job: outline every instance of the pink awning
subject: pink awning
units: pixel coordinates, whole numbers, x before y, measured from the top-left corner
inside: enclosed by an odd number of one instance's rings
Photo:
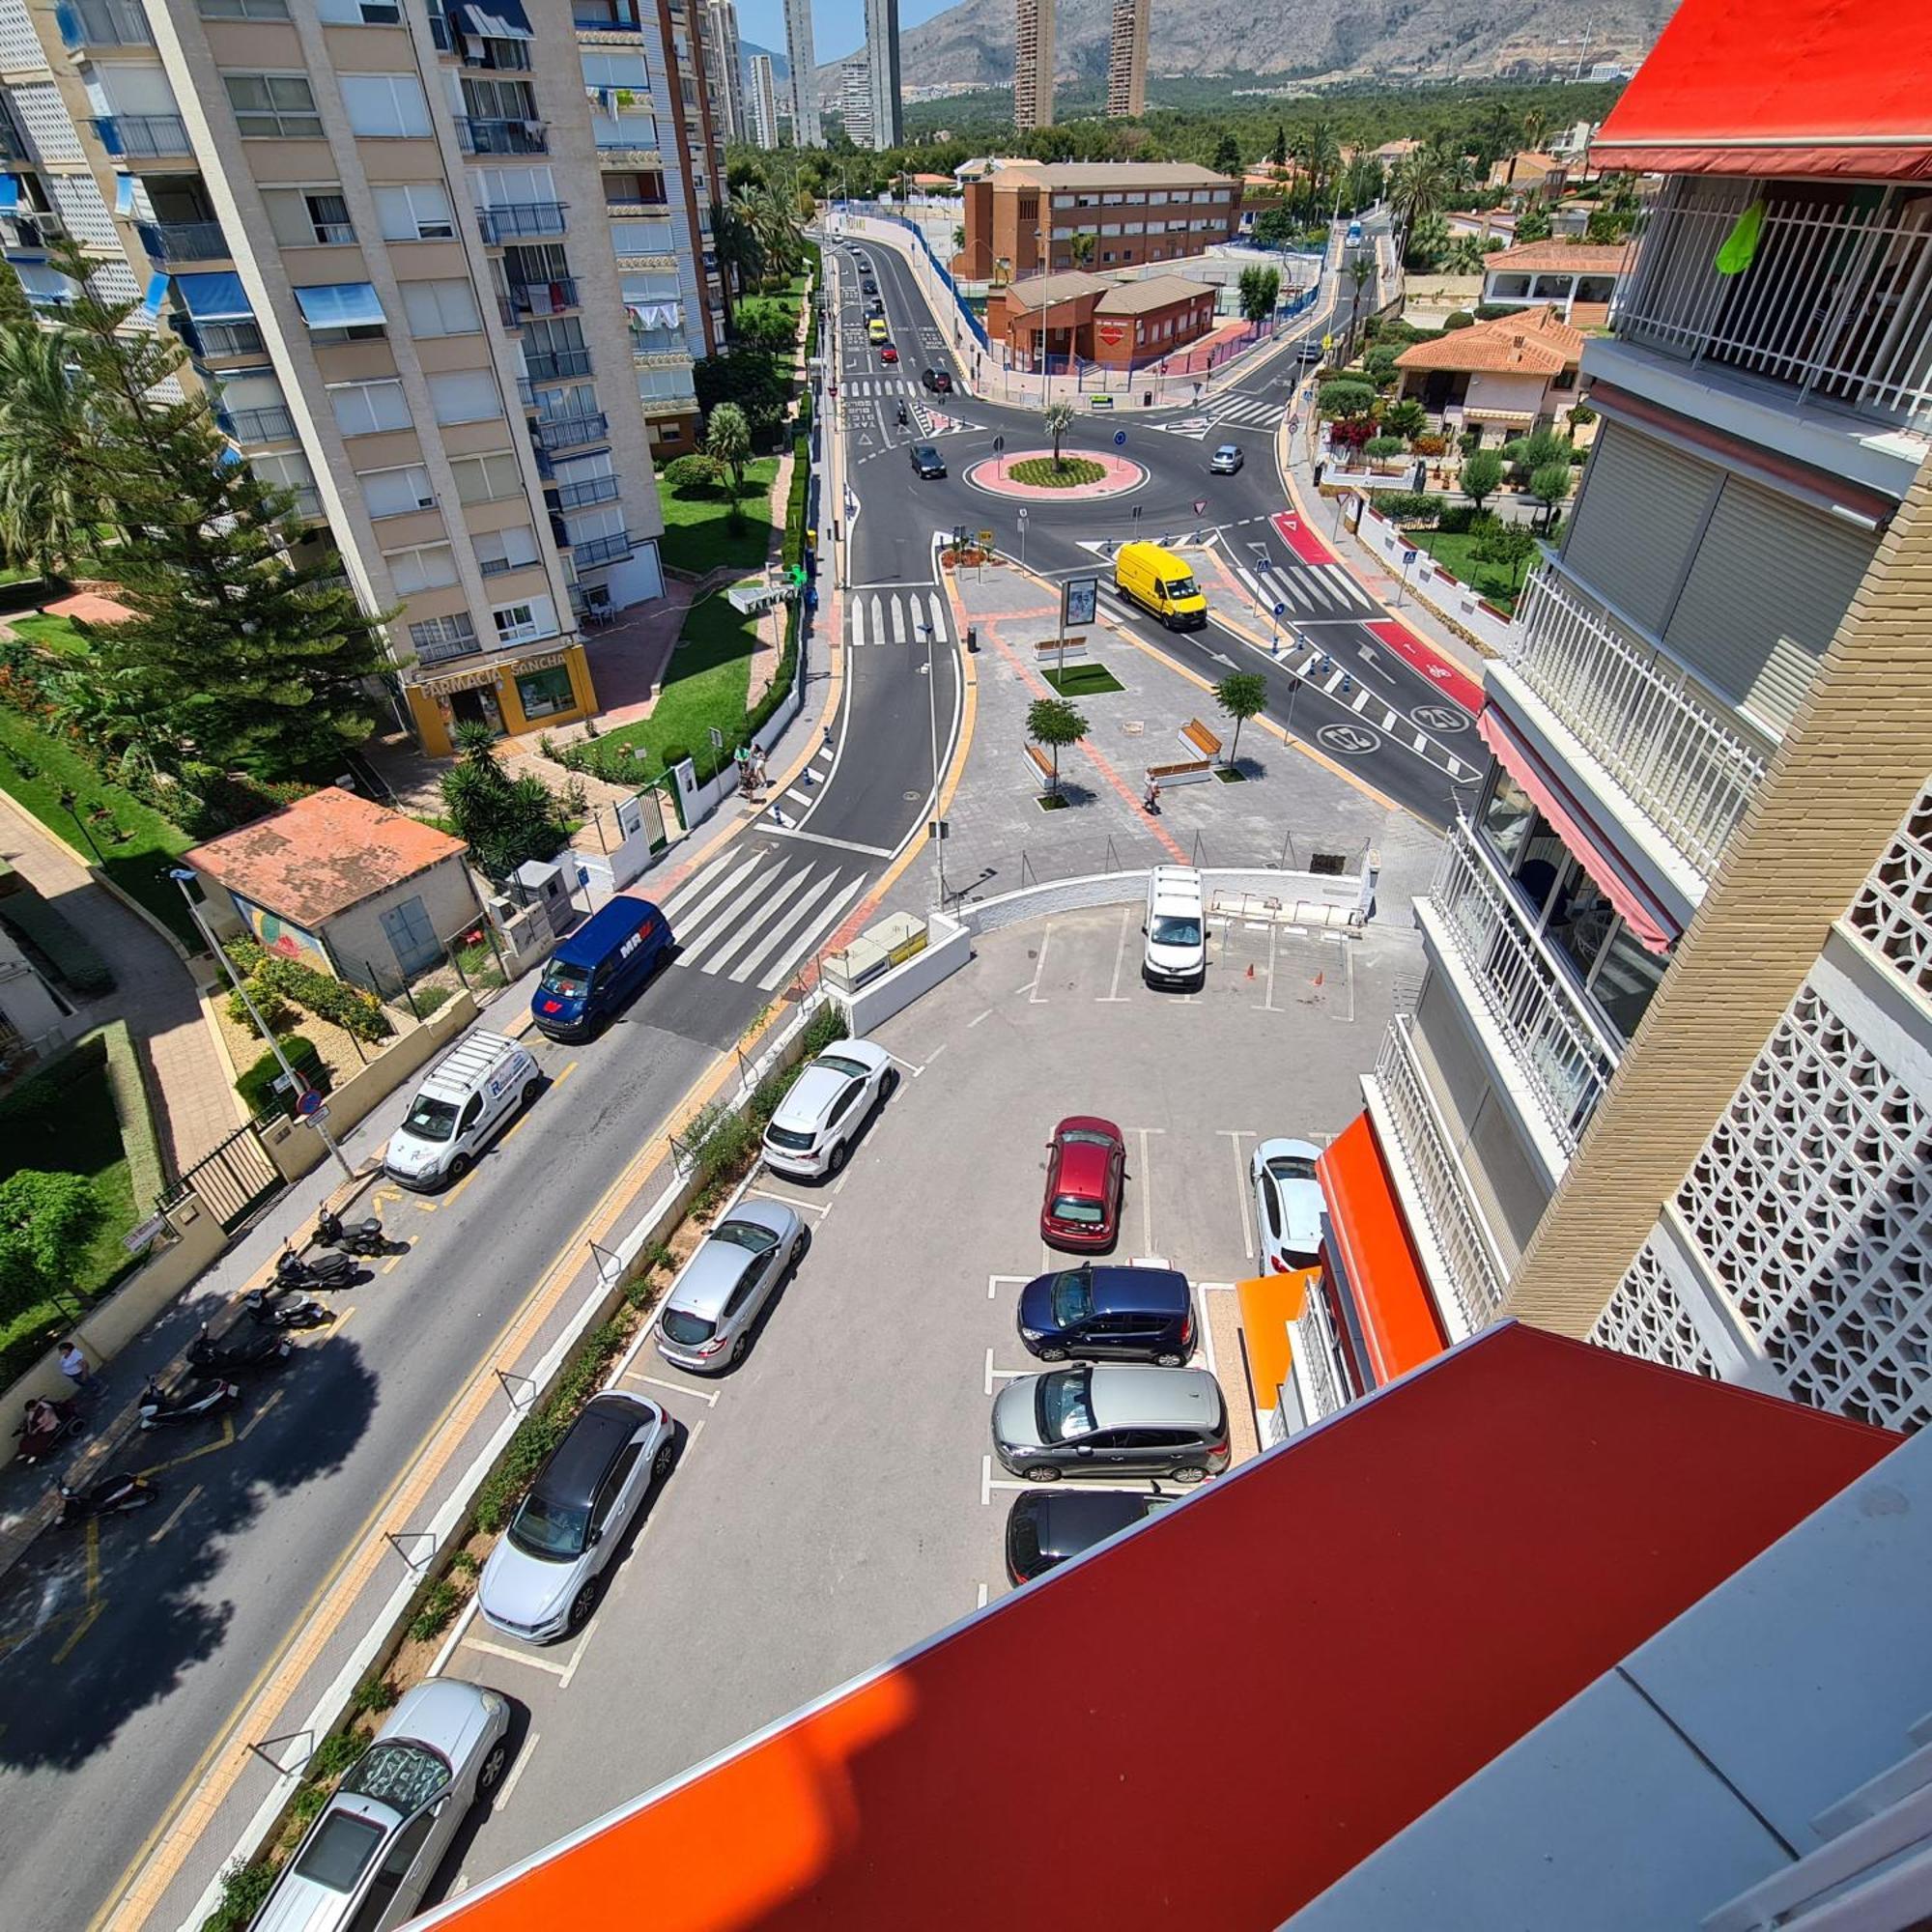
[[[1535,753],[1491,704],[1477,717],[1478,731],[1501,763],[1514,776],[1648,951],[1664,953],[1678,935],[1679,927]]]

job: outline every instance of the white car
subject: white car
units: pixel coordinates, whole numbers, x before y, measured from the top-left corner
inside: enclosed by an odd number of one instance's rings
[[[887,1050],[866,1039],[845,1039],[827,1047],[802,1073],[781,1101],[763,1136],[763,1159],[774,1171],[796,1178],[813,1179],[839,1174],[855,1142],[878,1105],[894,1091],[899,1078]]]
[[[1286,1271],[1314,1265],[1321,1243],[1321,1226],[1323,1204],[1317,1169],[1319,1150],[1305,1140],[1277,1138],[1260,1142],[1251,1160],[1251,1178],[1255,1192],[1257,1224],[1265,1262],[1271,1271]]]
[[[675,1459],[673,1427],[666,1410],[646,1399],[607,1391],[592,1398],[547,1462],[483,1568],[477,1593],[479,1612],[496,1630],[528,1642],[546,1642],[581,1631],[594,1605],[599,1578],[652,1484],[668,1475]]]

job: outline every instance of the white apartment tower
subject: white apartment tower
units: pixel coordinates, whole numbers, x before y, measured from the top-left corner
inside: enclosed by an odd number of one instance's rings
[[[1768,43],[1736,14],[1727,60],[1693,43],[1723,26],[1723,0],[1687,0],[1592,148],[1600,167],[1662,171],[1605,336],[1589,341],[1581,367],[1600,422],[1574,513],[1528,584],[1478,726],[1493,756],[1415,914],[1428,965],[1412,1013],[1393,1024],[1365,1090],[1367,1115],[1323,1156],[1328,1264],[1291,1324],[1293,1385],[1280,1394],[1283,1428],[1325,1412],[1500,1316],[1514,1315],[1626,1350],[1897,1428],[1932,1420],[1932,639],[1925,620],[1932,569],[1932,204],[1922,130],[1859,105],[1811,105],[1815,126],[1769,125],[1760,106],[1766,77],[1833,53]],[[1821,29],[1849,63],[1861,51],[1849,19]],[[1706,128],[1670,105],[1695,77]]]
[[[388,628],[411,713],[427,749],[442,752],[460,722],[515,731],[593,710],[597,647],[581,631],[662,592],[653,453],[689,447],[696,416],[691,365],[714,346],[721,298],[706,227],[720,158],[683,0],[642,14],[622,0],[0,0],[0,247],[36,306],[54,317],[72,290],[45,260],[45,242],[62,233],[99,259],[98,292],[145,298],[138,319],[178,334],[189,355],[183,381],[211,394],[223,428],[256,469],[296,490],[368,610],[399,610]]]
[[[713,117],[723,141],[727,144],[744,142],[749,136],[742,80],[742,56],[735,0],[708,0],[704,8],[704,39],[707,79]]]
[[[763,151],[776,151],[781,145],[778,92],[772,56],[761,53],[752,56],[747,99],[753,143]]]
[[[1053,92],[1055,34],[1054,0],[1016,0],[1015,64],[1013,89],[1015,128],[1023,130],[1053,125]]]
[[[867,59],[864,55],[843,64],[841,71],[840,112],[845,133],[857,148],[870,149],[877,145],[873,137],[872,105],[872,86]]]
[[[898,0],[865,0],[866,58],[870,89],[869,128],[871,148],[883,151],[898,147],[903,139],[899,38]]]
[[[1145,111],[1151,8],[1151,0],[1114,0],[1111,13],[1106,108],[1108,117],[1139,116]]]
[[[818,102],[815,55],[810,0],[785,0],[783,6],[794,144],[802,148],[823,146],[823,138]]]

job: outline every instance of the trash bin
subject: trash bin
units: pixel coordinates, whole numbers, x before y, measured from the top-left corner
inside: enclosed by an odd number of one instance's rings
[[[977,653],[979,647],[977,632],[977,626],[968,626],[966,634],[966,648],[969,653]]]

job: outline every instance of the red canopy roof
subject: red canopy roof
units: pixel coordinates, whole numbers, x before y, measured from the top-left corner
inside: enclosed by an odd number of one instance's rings
[[[1799,177],[1841,175],[1867,180],[1932,179],[1932,23],[1922,5],[1882,8],[1856,0],[1685,0],[1606,120],[1590,156],[1595,166],[1662,172]]]
[[[1800,1406],[1511,1324],[1495,1328],[1243,1466],[1107,1548],[1059,1570],[500,1878],[465,1893],[423,1921],[476,1932],[638,1926],[661,1932],[913,1926],[946,1932],[1053,1921],[1080,1932],[1207,1927],[1240,1932],[1278,1924],[1883,1457],[1898,1437]],[[1179,1692],[1148,1685],[1150,1655],[1171,1657],[1185,1678]]]

